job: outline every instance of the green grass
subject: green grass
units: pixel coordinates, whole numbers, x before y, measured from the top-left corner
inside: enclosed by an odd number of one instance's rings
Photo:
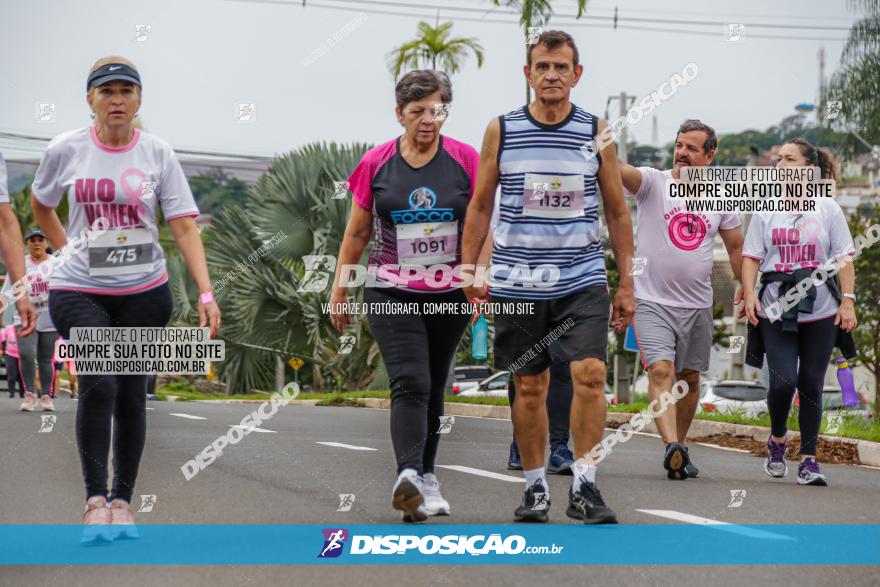
[[[637,401],[629,404],[620,404],[607,406],[607,412],[624,413],[635,413],[643,410],[647,408],[648,404],[647,402],[641,402]]]

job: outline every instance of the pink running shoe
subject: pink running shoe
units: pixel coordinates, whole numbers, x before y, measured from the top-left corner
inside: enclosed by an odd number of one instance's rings
[[[37,401],[33,393],[29,392],[25,392],[25,397],[23,401],[20,406],[20,411],[33,411]]]
[[[134,539],[139,538],[139,534],[135,525],[132,511],[129,503],[117,498],[110,503],[111,521],[112,534],[114,539],[120,538],[129,539]]]
[[[86,543],[90,543],[111,542],[113,538],[111,531],[111,512],[105,497],[100,495],[91,497],[87,500],[83,520],[84,527],[81,542]]]
[[[43,411],[55,411],[54,403],[52,399],[49,395],[40,395],[40,401],[41,407]]]

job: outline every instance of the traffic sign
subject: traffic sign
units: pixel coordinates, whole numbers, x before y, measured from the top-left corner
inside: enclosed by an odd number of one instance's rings
[[[297,357],[292,357],[287,363],[292,367],[294,371],[298,371],[304,364],[304,362],[301,358]]]
[[[625,350],[633,352],[638,352],[639,350],[634,328],[631,324],[627,328],[625,336],[624,347]]]

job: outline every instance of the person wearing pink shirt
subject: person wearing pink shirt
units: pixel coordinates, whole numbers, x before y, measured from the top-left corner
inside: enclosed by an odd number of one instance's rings
[[[9,397],[14,399],[17,388],[20,398],[24,398],[25,393],[23,384],[19,387],[20,379],[19,366],[20,356],[16,334],[16,327],[11,324],[0,329],[0,342],[4,346],[0,352],[0,356],[5,355]]]
[[[348,288],[340,269],[358,262],[375,234],[375,239],[368,263],[378,269],[379,287],[366,287],[363,300],[372,306],[389,308],[389,312],[369,312],[368,319],[386,367],[391,385],[391,436],[397,463],[397,480],[392,490],[392,507],[401,511],[404,522],[425,521],[429,515],[448,515],[451,507],[441,495],[433,467],[439,445],[446,382],[459,340],[470,318],[470,313],[423,314],[419,315],[397,313],[393,308],[428,303],[466,306],[463,290],[450,281],[424,271],[412,278],[398,267],[454,267],[460,263],[462,231],[466,209],[473,193],[478,154],[474,148],[439,133],[453,95],[447,75],[433,70],[418,70],[405,74],[396,85],[396,115],[404,134],[367,152],[347,182],[354,198],[340,251],[331,300],[333,325],[342,333],[350,318],[345,310]]]
[[[713,331],[713,294],[711,280],[715,236],[720,236],[727,250],[734,275],[739,280],[741,275],[743,235],[738,214],[688,213],[667,196],[667,183],[678,180],[682,166],[710,166],[718,146],[714,128],[694,119],[683,122],[675,140],[673,169],[662,171],[647,167],[620,166],[624,188],[637,200],[637,258],[647,259],[640,273],[634,274],[636,305],[634,327],[640,352],[649,377],[649,399],[659,401],[661,394],[670,390],[677,379],[688,383],[688,394],[654,420],[666,448],[663,463],[669,479],[685,479],[699,476],[699,469],[692,463],[685,441],[699,401],[700,371],[708,371]],[[736,304],[742,292],[738,288]]]
[[[54,138],[43,156],[31,187],[34,218],[48,240],[67,260],[55,264],[49,280],[49,314],[60,335],[69,340],[72,328],[164,327],[170,318],[173,305],[163,249],[159,242],[157,216],[161,210],[200,293],[198,308],[201,327],[209,323],[212,338],[220,325],[220,311],[213,294],[202,241],[193,219],[200,213],[174,150],[163,139],[138,129],[134,122],[142,103],[140,74],[132,62],[116,55],[99,59],[88,72],[85,96],[96,124],[64,133]],[[146,374],[106,374],[80,374],[81,392],[76,415],[76,435],[86,492],[84,541],[96,541],[137,536],[130,504],[146,439]],[[66,194],[69,222],[63,226],[56,211]],[[108,468],[112,443],[114,483],[108,491]]]

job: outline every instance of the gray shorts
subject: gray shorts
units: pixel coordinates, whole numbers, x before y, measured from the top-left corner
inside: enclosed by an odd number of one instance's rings
[[[674,362],[676,374],[687,368],[701,373],[709,369],[713,327],[712,308],[697,309],[672,307],[649,301],[637,299],[634,328],[643,363],[646,369],[659,360],[668,360]]]

